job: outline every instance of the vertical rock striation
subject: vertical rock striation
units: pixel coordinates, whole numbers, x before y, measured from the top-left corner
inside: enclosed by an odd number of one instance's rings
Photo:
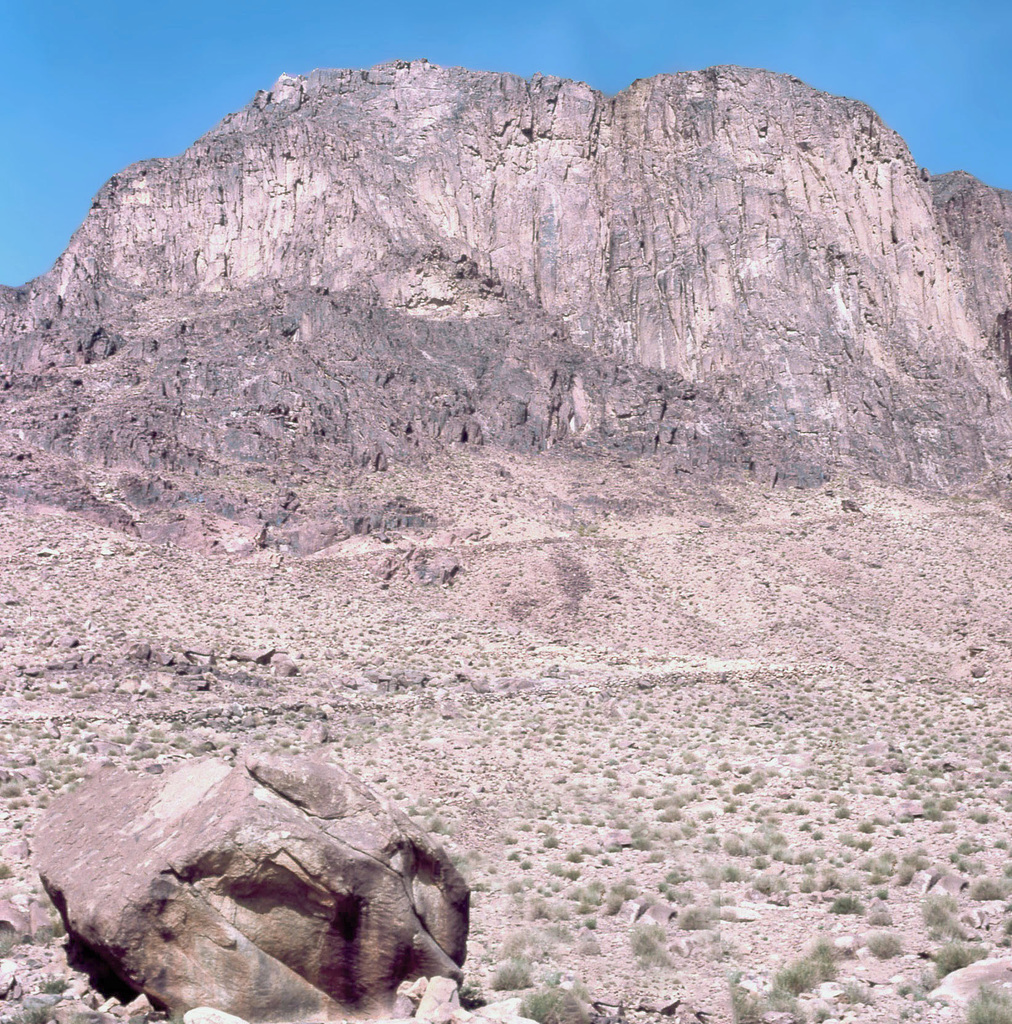
[[[799,483],[817,482],[843,466],[895,480],[939,486],[1004,479],[1012,436],[1008,381],[1012,356],[1012,197],[960,173],[933,179],[916,165],[902,139],[863,104],[818,92],[792,77],[726,66],[638,81],[613,98],[571,81],[440,68],[423,61],[283,77],[177,157],[138,163],[107,182],[69,247],[46,276],[0,295],[0,361],[7,378],[7,417],[31,442],[79,460],[137,469],[215,472],[237,458],[249,467],[284,458],[381,466],[435,444],[488,442],[535,450],[560,441],[668,456],[682,470],[762,472]],[[67,399],[65,376],[82,378],[64,419],[47,419],[46,402]]]

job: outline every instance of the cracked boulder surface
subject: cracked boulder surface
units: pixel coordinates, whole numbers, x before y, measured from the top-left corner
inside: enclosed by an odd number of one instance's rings
[[[38,832],[35,859],[44,884],[85,958],[112,969],[119,980],[174,1013],[209,1004],[251,1021],[343,1019],[386,1012],[400,981],[433,974],[460,978],[468,930],[469,889],[444,852],[402,814],[339,767],[310,760],[247,756],[236,768],[214,759],[199,760],[163,776],[130,774],[102,768],[75,791],[54,802]]]

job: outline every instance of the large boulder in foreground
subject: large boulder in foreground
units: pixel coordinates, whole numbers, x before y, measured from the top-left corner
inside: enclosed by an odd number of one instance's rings
[[[393,807],[339,767],[313,761],[248,756],[238,768],[215,760],[194,761],[160,777],[105,768],[53,803],[38,827],[36,861],[44,885],[63,917],[70,935],[132,987],[175,1013],[209,1005],[252,1021],[336,1019],[387,1012],[399,982],[421,976],[460,977],[468,925],[469,890],[443,850]]]

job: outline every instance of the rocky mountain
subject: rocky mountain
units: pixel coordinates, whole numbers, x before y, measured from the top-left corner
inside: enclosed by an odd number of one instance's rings
[[[140,509],[206,503],[227,518],[277,524],[297,508],[299,481],[344,481],[395,462],[417,465],[451,445],[483,445],[580,457],[607,452],[665,460],[673,474],[756,476],[764,481],[808,486],[846,470],[928,487],[1005,485],[1012,442],[1012,196],[959,173],[933,177],[916,165],[902,139],[863,104],[818,92],[794,78],[728,66],[637,81],[613,98],[571,81],[443,68],[419,61],[282,78],[178,156],[135,164],[110,180],[52,271],[20,288],[0,290],[0,356],[4,492],[12,499],[55,502],[130,528]]]

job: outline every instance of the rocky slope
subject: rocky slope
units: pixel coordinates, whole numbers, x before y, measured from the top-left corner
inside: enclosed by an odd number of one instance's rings
[[[1009,957],[1012,770],[1009,753],[1012,510],[1000,504],[877,484],[781,491],[751,483],[674,489],[661,461],[564,463],[552,478],[542,460],[503,454],[512,483],[494,473],[486,452],[472,448],[437,456],[419,500],[447,515],[467,504],[476,533],[451,545],[464,566],[454,587],[417,587],[404,572],[383,581],[371,569],[378,552],[432,544],[408,529],[397,539],[355,538],[308,559],[282,559],[266,551],[238,561],[152,546],[68,516],[0,512],[0,923],[0,1015],[16,1022],[89,1018],[90,1024],[140,1024],[147,1001],[111,992],[70,964],[31,863],[53,836],[50,815],[84,776],[111,762],[139,780],[163,780],[208,754],[242,764],[248,754],[307,755],[351,770],[440,840],[473,889],[466,983],[492,1001],[515,994],[540,1005],[567,980],[607,1006],[593,1021],[632,1024],[700,1024],[698,1016],[656,1012],[679,1001],[706,1013],[709,1024],[738,1020],[821,1019],[877,1024],[963,1022],[963,1011],[928,998],[957,955]],[[818,939],[834,943],[836,984],[801,963]],[[378,491],[410,476],[410,467],[397,464],[364,480]],[[82,853],[94,875],[115,851],[101,836]],[[117,789],[120,817],[129,816],[128,791]]]
[[[1012,197],[960,173],[934,178],[916,166],[902,139],[863,104],[819,93],[794,78],[730,67],[643,79],[610,99],[577,82],[440,68],[423,61],[283,78],[176,158],[136,163],[110,181],[54,269],[20,289],[0,289],[0,337],[6,493],[27,500],[57,500],[130,524],[144,507],[203,503],[227,517],[272,522],[286,513],[275,493],[304,479],[346,481],[351,468],[383,469],[392,460],[416,462],[446,444],[493,444],[517,450],[613,451],[665,459],[674,473],[755,475],[766,480],[810,485],[845,470],[933,486],[1003,484],[1012,437]]]

